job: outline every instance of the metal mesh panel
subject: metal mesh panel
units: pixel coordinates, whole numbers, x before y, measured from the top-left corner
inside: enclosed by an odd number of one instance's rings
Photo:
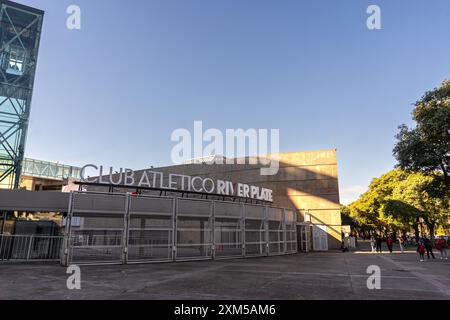
[[[168,214],[172,215],[173,211],[173,199],[168,198],[152,197],[147,196],[135,197],[134,196],[130,198],[130,205],[129,212],[132,214]]]
[[[174,200],[169,198],[147,197],[130,197],[130,213],[127,253],[129,262],[156,261],[172,260],[173,232],[173,212]]]
[[[88,216],[103,215],[113,215],[117,214],[122,215],[125,213],[126,200],[126,196],[124,195],[101,194],[95,193],[74,193],[73,204],[73,209],[72,209],[75,214],[78,213],[80,217],[84,213],[88,213],[87,217]]]
[[[267,254],[267,242],[266,235],[267,237],[266,226],[266,221],[262,220],[248,219],[246,217],[245,224],[245,255],[253,255],[262,256]]]
[[[241,204],[225,202],[216,202],[215,204],[214,213],[215,217],[233,218],[240,219],[241,217],[241,210],[242,206]]]
[[[284,219],[283,210],[282,208],[268,207],[267,210],[267,217],[269,221],[281,221]]]
[[[211,201],[200,200],[186,199],[178,199],[177,211],[177,215],[192,216],[210,216],[211,214]]]
[[[247,205],[245,205],[245,217],[248,218],[253,219],[251,218],[258,219],[265,219],[265,207],[261,206]]]
[[[243,240],[242,235],[241,222],[240,218],[238,219],[226,218],[215,218],[215,253],[216,257],[229,257],[242,256],[242,242]]]
[[[285,242],[286,244],[286,252],[289,253],[297,252],[298,248],[297,235],[297,227],[296,214],[294,211],[290,210],[285,210],[286,232],[286,238]]]
[[[294,211],[293,210],[285,209],[285,219],[287,223],[291,223],[296,222],[296,216]]]
[[[212,201],[180,199],[177,205],[177,213],[176,228],[177,232],[176,237],[176,258],[185,259],[212,258],[212,229]]]
[[[269,253],[270,255],[283,254],[285,251],[285,230],[284,211],[282,208],[278,208],[268,207],[267,212],[268,223],[267,221],[268,229]]]
[[[73,230],[70,239],[70,252],[69,252],[71,263],[90,263],[101,262],[120,263],[122,260],[122,248],[123,230],[117,229],[112,229],[100,228],[98,229],[83,229]]]
[[[219,258],[243,256],[243,234],[242,230],[243,224],[242,222],[243,206],[240,204],[225,202],[216,202],[214,206],[214,215],[215,219],[214,224],[214,229],[215,257]]]
[[[142,229],[138,230],[130,230],[128,245],[128,261],[133,262],[152,260],[172,260],[172,229],[162,230],[158,230],[152,229],[148,230]]]
[[[79,225],[74,225],[72,220],[70,225],[69,248],[69,258],[72,263],[121,263],[123,260],[123,242],[125,225],[126,199],[126,195],[120,195],[89,193],[73,193],[72,204],[72,217],[81,217]]]
[[[177,257],[181,257],[185,258],[189,257],[196,258],[207,258],[212,256],[211,248],[212,246],[212,232],[211,221],[209,217],[177,217]]]
[[[269,221],[269,253],[272,254],[281,254],[285,252],[285,232],[284,228],[283,223],[282,221]]]

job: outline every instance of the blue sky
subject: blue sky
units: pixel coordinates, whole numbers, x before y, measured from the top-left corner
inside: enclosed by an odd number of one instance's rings
[[[446,0],[423,1],[415,0],[354,0],[338,1],[298,0],[292,1],[244,0],[240,1],[210,0],[157,1],[149,0],[120,1],[110,0],[20,0],[20,2],[46,11],[38,65],[26,153],[30,157],[76,165],[91,163],[136,168],[171,164],[170,152],[174,144],[169,138],[175,128],[193,129],[193,120],[202,120],[206,128],[279,128],[281,152],[337,148],[342,202],[353,199],[368,186],[371,179],[393,168],[395,161],[392,156],[397,126],[403,123],[412,124],[410,117],[412,105],[425,91],[433,88],[450,76],[450,2]],[[369,4],[378,4],[382,11],[382,30],[369,31],[366,26],[366,10]],[[79,5],[82,11],[82,30],[66,29],[66,8],[73,3]]]

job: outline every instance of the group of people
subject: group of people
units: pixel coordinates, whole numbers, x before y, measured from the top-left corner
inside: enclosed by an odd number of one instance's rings
[[[392,253],[393,251],[393,247],[394,243],[396,240],[394,235],[388,235],[385,239],[382,237],[378,235],[370,237],[370,240],[372,252],[382,253],[382,242],[386,242],[389,252]],[[404,251],[404,240],[402,237],[398,237],[397,241],[398,241],[400,249],[403,254]]]
[[[419,239],[417,243],[417,251],[419,254],[420,260],[421,262],[425,261],[425,253],[427,254],[427,258],[430,259],[430,257],[435,258],[433,251],[433,245],[440,253],[440,259],[448,260],[448,244],[445,238],[436,238],[433,242],[430,237],[426,237],[426,236]],[[406,240],[402,237],[396,237],[395,234],[388,234],[385,239],[379,235],[371,236],[370,241],[372,252],[382,253],[382,245],[385,241],[390,254],[393,250],[394,243],[398,242],[401,253],[404,253],[405,244]]]
[[[419,240],[417,248],[417,252],[419,253],[420,259],[421,262],[425,261],[424,255],[427,254],[427,259],[430,259],[430,254],[433,259],[435,259],[435,257],[433,251],[433,244],[429,237],[424,237]],[[442,238],[435,239],[434,246],[440,253],[440,259],[443,259],[448,260],[448,245],[446,240]]]

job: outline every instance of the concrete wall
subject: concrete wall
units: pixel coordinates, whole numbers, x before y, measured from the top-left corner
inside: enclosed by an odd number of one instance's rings
[[[22,190],[0,190],[0,211],[36,212],[67,212],[69,203],[69,193],[53,192],[33,192]]]

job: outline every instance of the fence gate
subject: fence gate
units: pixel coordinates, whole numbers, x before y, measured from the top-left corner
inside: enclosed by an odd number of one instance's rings
[[[312,226],[313,240],[313,247],[314,251],[327,251],[328,249],[328,241],[327,226],[323,225],[314,225]]]
[[[119,264],[124,262],[124,255],[125,251],[124,242],[126,231],[126,213],[128,209],[129,196],[118,194],[82,193],[72,193],[69,206],[69,213],[66,222],[66,233],[64,257],[65,264]]]
[[[286,209],[285,212],[286,234],[286,247],[287,245],[286,253],[294,253],[298,252],[297,226],[297,215],[295,211]]]
[[[176,246],[175,250],[176,254],[176,260],[209,259],[213,258],[213,210],[213,202],[196,199],[177,199],[176,212]]]
[[[294,211],[281,208],[232,202],[186,198],[151,196],[136,196],[129,194],[113,194],[86,192],[72,192],[70,199],[69,210],[66,223],[62,263],[66,265],[73,264],[117,264],[231,258],[288,254],[297,252],[296,215]]]
[[[160,261],[170,261],[174,259],[173,253],[174,235],[174,220],[175,200],[170,198],[152,197],[129,197],[130,204],[129,208],[128,231],[127,238],[125,239],[126,253],[126,258],[125,262],[131,263]]]
[[[214,257],[217,259],[224,258],[243,257],[244,253],[243,220],[243,214],[244,206],[243,204],[222,202],[214,202],[214,243],[215,253]]]
[[[298,244],[298,250],[305,252],[308,252],[312,250],[311,237],[311,225],[308,223],[299,223],[297,224]]]

